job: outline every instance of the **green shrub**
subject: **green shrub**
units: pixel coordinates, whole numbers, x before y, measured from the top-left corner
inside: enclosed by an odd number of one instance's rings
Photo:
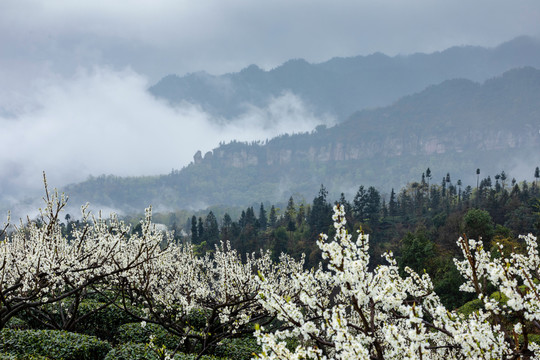
[[[508,297],[504,294],[498,291],[495,292],[494,292],[490,295],[490,299],[493,299],[499,302],[501,304],[505,306],[508,300]]]
[[[206,322],[209,315],[208,311],[206,311],[202,309],[192,309],[189,313],[187,317],[187,325],[191,328],[196,331],[200,331],[206,327]]]
[[[110,305],[100,310],[95,311],[106,304],[92,299],[85,299],[79,304],[78,313],[78,317],[81,318],[86,314],[90,315],[77,322],[71,331],[96,336],[103,340],[112,341],[118,327],[123,324],[133,322],[135,319],[122,309],[114,305]],[[44,329],[51,328],[46,326],[32,317],[29,313],[22,314],[22,322],[28,324],[26,328],[39,329]],[[61,324],[61,317],[58,311],[58,303],[45,305],[45,310],[51,314],[56,322]],[[73,300],[70,299],[63,302],[63,307],[68,308]]]
[[[143,327],[140,322],[135,323],[129,323],[120,326],[115,337],[116,342],[121,343],[150,343],[150,336],[153,335],[154,337],[153,343],[158,347],[164,346],[169,349],[174,350],[182,342],[181,338],[170,333],[161,326],[156,324],[150,323],[147,324]]]
[[[86,335],[53,330],[23,330],[3,329],[0,333],[0,349],[6,352],[21,355],[40,355],[49,357],[53,359],[74,360],[102,360],[111,349],[110,344],[95,337]]]
[[[149,347],[148,345],[140,343],[126,343],[117,346],[117,347],[108,353],[104,360],[160,360],[160,357],[156,350]],[[174,357],[175,360],[195,360],[198,355],[192,354],[177,353]],[[221,359],[213,356],[203,355],[200,360],[218,360]]]
[[[74,331],[90,335],[93,335],[108,341],[113,341],[118,329],[121,325],[133,322],[135,319],[122,309],[113,305],[110,305],[88,316],[88,317],[77,323]],[[104,305],[103,303],[92,300],[86,300],[80,303],[80,311],[81,315],[95,310]]]
[[[533,343],[540,344],[540,334],[528,334],[528,337],[529,343]],[[523,339],[523,335],[520,335],[520,340],[522,343]]]
[[[472,313],[477,311],[483,308],[483,301],[479,299],[475,299],[473,300],[468,302],[463,305],[459,308],[458,309],[458,313],[468,316]]]
[[[27,322],[17,317],[14,317],[10,319],[6,325],[7,328],[12,329],[29,329],[29,326]]]
[[[127,343],[116,346],[117,347],[109,352],[105,358],[105,360],[158,360],[160,359],[157,353],[146,345],[141,343]]]
[[[257,345],[256,338],[248,338],[225,339],[220,342],[213,351],[213,354],[220,357],[228,358],[238,360],[248,360],[253,358],[254,354],[261,352],[261,347]]]
[[[6,353],[0,353],[0,360],[49,360],[49,358],[39,355],[33,355],[27,354],[21,355]]]

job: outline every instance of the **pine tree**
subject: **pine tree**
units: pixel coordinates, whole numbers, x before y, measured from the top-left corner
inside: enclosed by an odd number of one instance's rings
[[[232,224],[232,220],[229,214],[225,212],[223,219],[221,227],[220,234],[221,240],[225,241],[226,240],[230,240],[229,238],[231,230]]]
[[[425,174],[426,174],[427,181],[428,183],[428,188],[430,184],[430,180],[432,176],[430,168],[428,167]]]
[[[198,244],[199,242],[198,230],[197,225],[197,219],[195,215],[193,215],[191,221],[191,240],[193,244]]]
[[[390,196],[389,205],[389,215],[392,216],[396,216],[398,211],[397,206],[396,197],[395,193],[394,188],[392,188]]]
[[[358,190],[354,198],[353,203],[353,210],[354,216],[356,220],[362,222],[366,221],[365,206],[366,208],[367,200],[367,193],[363,185],[361,185]]]
[[[309,224],[311,228],[313,235],[317,235],[323,232],[327,231],[332,222],[332,209],[331,205],[327,203],[326,199],[328,192],[324,186],[325,185],[321,185],[318,197],[314,198],[309,219]]]
[[[301,204],[300,205],[297,214],[296,221],[298,225],[298,226],[302,226],[305,220],[306,216],[305,211],[305,207],[303,203]]]
[[[272,204],[269,216],[269,225],[272,229],[273,228],[276,226],[277,220],[277,215],[276,210],[274,206]]]
[[[204,237],[204,226],[203,221],[201,217],[198,218],[198,223],[197,227],[198,231],[198,240],[201,242]]]
[[[206,241],[208,248],[212,250],[218,243],[219,239],[219,230],[217,220],[215,216],[211,210],[206,217],[204,223],[204,234],[203,241]]]
[[[377,223],[379,219],[380,215],[381,203],[380,205],[381,198],[379,192],[372,186],[370,186],[367,192],[365,210],[365,215],[371,225],[373,225]]]
[[[502,185],[502,190],[504,191],[506,183],[507,177],[507,176],[504,170],[503,170],[500,175],[500,177]]]
[[[268,221],[266,213],[266,211],[264,208],[264,207],[263,203],[260,204],[259,215],[259,219],[260,229],[264,231],[267,227]]]
[[[294,201],[293,197],[291,196],[288,201],[288,204],[285,213],[285,223],[286,223],[288,227],[290,222],[295,222],[296,212]]]

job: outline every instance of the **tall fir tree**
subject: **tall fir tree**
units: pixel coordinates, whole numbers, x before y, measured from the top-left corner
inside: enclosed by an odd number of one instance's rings
[[[199,240],[197,223],[197,219],[195,215],[193,215],[191,221],[191,240],[193,244],[197,244],[200,242]]]
[[[264,231],[265,230],[266,230],[268,223],[267,214],[266,216],[266,211],[264,208],[264,207],[263,203],[260,204],[259,215],[259,221],[260,229]]]

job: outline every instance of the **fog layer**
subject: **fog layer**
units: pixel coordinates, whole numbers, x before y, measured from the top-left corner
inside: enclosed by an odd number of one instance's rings
[[[295,94],[283,93],[280,97],[269,99],[267,107],[261,108],[246,105],[246,112],[226,125],[219,119],[212,119],[195,104],[186,103],[174,108],[154,98],[147,90],[149,83],[145,77],[129,69],[118,71],[105,68],[80,69],[74,77],[43,81],[19,103],[11,98],[0,104],[5,110],[0,116],[0,125],[5,136],[0,144],[0,195],[16,197],[41,187],[41,173],[45,170],[52,186],[59,187],[68,183],[82,181],[90,175],[111,174],[122,176],[135,176],[168,173],[172,168],[179,169],[189,163],[197,150],[208,151],[218,146],[220,142],[262,140],[286,133],[309,131],[319,124],[331,124],[334,120],[328,116],[315,116]]]

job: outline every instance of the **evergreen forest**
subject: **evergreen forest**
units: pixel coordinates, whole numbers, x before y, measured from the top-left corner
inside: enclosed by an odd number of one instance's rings
[[[530,182],[510,178],[503,170],[498,174],[481,177],[480,169],[476,169],[477,185],[464,185],[460,179],[454,180],[449,172],[439,181],[432,178],[432,172],[428,167],[416,181],[411,182],[401,189],[392,189],[390,194],[382,194],[376,187],[360,185],[354,197],[348,199],[342,192],[339,198],[331,199],[324,184],[310,203],[301,196],[291,196],[286,203],[271,204],[257,203],[244,209],[215,206],[206,211],[199,211],[191,215],[186,211],[156,214],[154,219],[167,225],[175,234],[176,241],[188,242],[194,245],[199,254],[211,252],[222,242],[227,242],[241,254],[256,253],[261,250],[270,250],[275,261],[284,252],[298,259],[305,253],[305,266],[309,268],[317,265],[320,260],[320,251],[315,243],[320,233],[332,234],[332,206],[337,203],[344,206],[347,216],[348,232],[353,233],[360,231],[370,235],[372,258],[374,264],[385,262],[381,255],[387,251],[393,251],[402,270],[407,266],[418,272],[427,271],[436,284],[436,291],[448,307],[457,308],[471,299],[458,290],[462,279],[451,260],[460,254],[456,242],[460,235],[472,239],[481,239],[491,246],[501,242],[509,249],[523,250],[517,239],[518,235],[531,233],[537,235],[540,231],[540,173],[537,167],[531,170],[535,180]],[[134,230],[140,229],[137,216],[127,217],[134,225]]]

